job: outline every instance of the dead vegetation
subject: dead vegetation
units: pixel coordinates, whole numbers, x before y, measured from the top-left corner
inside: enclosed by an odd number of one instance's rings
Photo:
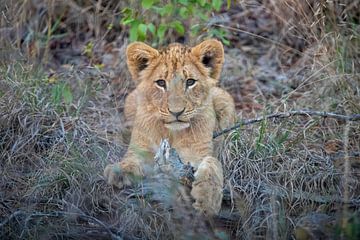
[[[106,185],[101,175],[106,163],[118,161],[127,147],[128,133],[122,119],[124,97],[133,87],[125,65],[124,52],[127,42],[127,29],[120,25],[121,9],[132,4],[128,1],[33,0],[27,1],[10,0],[0,3],[0,167],[0,239],[190,239],[194,238],[241,239],[267,238],[272,239],[359,239],[360,172],[360,123],[327,118],[298,116],[279,121],[275,118],[239,128],[228,135],[220,153],[226,175],[223,211],[214,219],[202,219],[187,205],[174,205],[172,201],[154,201],[151,191],[145,193],[142,185],[120,191]],[[226,48],[226,58],[221,85],[231,93],[236,101],[239,119],[264,116],[276,112],[285,112],[298,109],[309,109],[349,115],[360,113],[360,50],[359,1],[295,1],[291,0],[271,1],[246,0],[232,3],[231,7],[214,16],[209,23],[227,31],[231,45]],[[172,188],[164,188],[164,196],[173,196]]]

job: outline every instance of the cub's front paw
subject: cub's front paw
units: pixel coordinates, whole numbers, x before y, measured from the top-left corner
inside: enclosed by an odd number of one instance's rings
[[[221,207],[221,205],[223,194],[222,187],[223,189],[223,174],[220,162],[212,157],[205,157],[199,166],[195,174],[195,181],[193,182],[191,194],[195,200],[195,202],[193,205],[195,209],[206,215],[214,215],[218,213]]]
[[[116,164],[111,164],[107,165],[104,171],[104,175],[108,184],[113,185],[119,188],[122,188],[131,184],[130,180],[128,178],[122,169],[119,163],[114,163]]]
[[[108,183],[108,184],[113,185],[119,188],[123,188],[125,186],[129,186],[133,183],[140,178],[141,174],[140,168],[135,164],[126,162],[123,161],[123,162],[112,164],[107,165],[104,171],[104,175]]]
[[[201,213],[202,213],[209,216],[216,215],[219,211],[221,207],[221,205],[223,194],[222,187],[219,185],[209,181],[204,181],[206,182],[197,182],[199,183],[194,182],[191,194],[194,198],[195,199],[195,203],[193,203],[193,207]]]

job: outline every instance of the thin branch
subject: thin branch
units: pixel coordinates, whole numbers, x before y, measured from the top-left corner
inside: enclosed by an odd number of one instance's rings
[[[188,163],[183,163],[175,149],[170,146],[168,139],[163,139],[160,144],[160,146],[155,156],[155,162],[156,164],[154,169],[156,173],[165,173],[177,180],[185,185],[191,186],[191,185],[194,180],[194,168]]]
[[[258,34],[252,33],[248,31],[238,28],[231,27],[220,24],[215,24],[212,26],[215,26],[221,28],[227,29],[231,31],[244,33],[250,36],[258,38],[272,43],[286,50],[290,49],[291,50],[301,55],[307,55],[302,52],[292,47],[281,43],[272,39],[265,37],[262,36]]]
[[[243,120],[233,126],[220,131],[213,134],[213,138],[215,138],[219,136],[224,134],[241,127],[266,120],[276,118],[286,118],[298,115],[307,116],[318,116],[326,118],[326,117],[331,118],[333,118],[345,121],[360,121],[360,114],[347,115],[343,115],[329,112],[316,111],[308,110],[297,110],[295,111],[283,112],[275,113],[261,117],[255,118],[253,119]]]

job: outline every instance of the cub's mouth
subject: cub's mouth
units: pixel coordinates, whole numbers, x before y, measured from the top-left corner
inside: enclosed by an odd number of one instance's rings
[[[176,121],[166,122],[164,123],[165,127],[169,129],[170,130],[177,131],[188,128],[191,125],[189,124],[191,123],[180,120],[174,120]]]

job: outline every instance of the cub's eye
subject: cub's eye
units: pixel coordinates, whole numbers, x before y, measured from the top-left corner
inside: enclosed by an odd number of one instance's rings
[[[157,85],[163,88],[166,88],[166,81],[162,79],[158,79],[160,80],[155,81]]]
[[[187,79],[186,83],[186,87],[194,86],[193,85],[197,82],[196,81],[195,79]]]

